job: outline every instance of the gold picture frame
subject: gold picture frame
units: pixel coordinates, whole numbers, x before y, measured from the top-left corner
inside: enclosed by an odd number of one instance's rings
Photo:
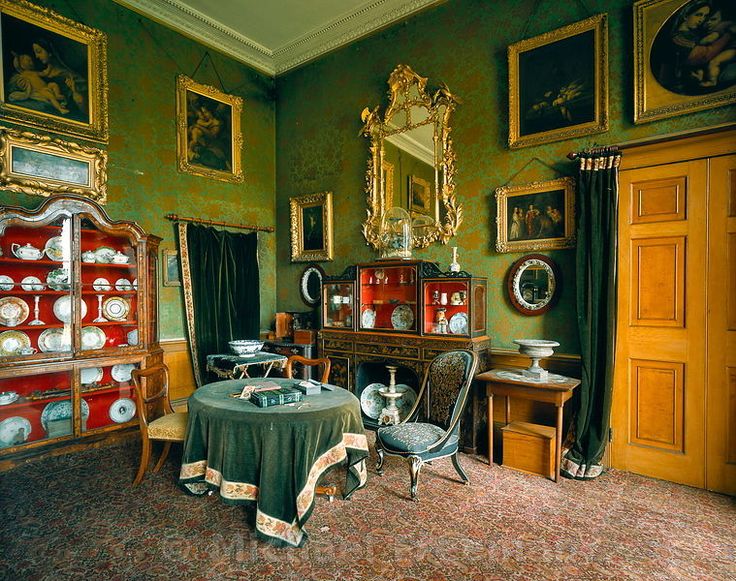
[[[200,84],[181,74],[177,79],[177,149],[178,169],[182,172],[224,181],[240,183],[244,179],[241,163],[241,151],[243,144],[241,129],[241,118],[244,100],[238,96],[226,94],[210,86]]]
[[[108,139],[107,37],[104,33],[60,15],[50,9],[32,4],[24,0],[0,0],[0,36],[3,40],[1,49],[0,116],[7,120],[21,125],[41,128],[53,132],[81,137],[105,143]]]
[[[634,6],[634,122],[638,124],[693,112],[736,103],[736,61],[733,49],[726,45],[720,46],[732,36],[728,29],[721,28],[729,22],[719,22],[721,9],[732,7],[732,0],[711,0],[704,2],[681,0],[639,0]]]
[[[509,148],[514,149],[608,131],[608,30],[606,14],[600,14],[541,35],[512,44],[508,48],[509,84]]]
[[[333,225],[332,192],[323,192],[290,198],[291,262],[308,262],[329,261],[333,260]]]
[[[408,206],[411,217],[419,216],[428,217],[434,221],[438,221],[439,215],[439,209],[437,205],[437,198],[433,191],[429,181],[414,175],[408,175]]]
[[[106,203],[107,187],[107,153],[102,150],[59,139],[0,126],[0,189],[47,197],[56,194],[76,194],[84,196],[102,204]]]
[[[548,181],[512,186],[503,186],[496,189],[497,211],[497,237],[496,250],[503,253],[512,252],[521,252],[571,248],[575,246],[575,226],[574,205],[575,183],[573,178],[567,177]]]
[[[182,285],[179,265],[179,255],[178,251],[170,249],[163,249],[162,252],[161,268],[162,272],[162,285],[165,287],[179,287]]]

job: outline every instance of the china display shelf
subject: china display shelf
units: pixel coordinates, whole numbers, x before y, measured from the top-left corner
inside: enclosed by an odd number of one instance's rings
[[[0,290],[0,295],[28,295],[35,296],[33,295],[54,296],[62,296],[71,294],[71,290],[49,290],[31,291],[20,289],[4,290]]]
[[[83,321],[82,325],[83,327],[92,326],[99,326],[99,327],[120,325],[121,326],[137,326],[137,321],[133,320],[117,321],[111,320],[101,322],[89,322]]]
[[[0,331],[17,330],[29,330],[40,329],[59,328],[63,328],[65,327],[64,323],[47,323],[49,324],[37,325],[28,325],[8,326],[0,325]]]
[[[43,402],[44,404],[52,402],[72,399],[71,391],[67,394],[59,395],[55,395],[47,397],[36,397],[32,399],[22,396],[14,402],[0,407],[0,415],[4,410],[13,409],[17,409],[25,407],[31,407]]]
[[[104,395],[109,393],[122,392],[132,392],[133,386],[126,383],[121,384],[113,383],[108,383],[103,385],[97,386],[87,389],[81,389],[80,394],[82,397]]]
[[[108,295],[112,296],[129,295],[133,296],[137,294],[138,290],[116,290],[100,291],[94,290],[86,289],[82,291],[82,295],[88,295],[92,296],[97,295]]]
[[[134,262],[121,264],[119,263],[104,263],[80,262],[84,270],[89,270],[101,268],[108,268],[123,269],[136,270],[137,266]]]
[[[426,308],[439,309],[437,308],[454,309],[458,309],[458,308],[462,309],[467,310],[468,306],[467,303],[455,305],[449,303],[444,305],[440,304],[429,304],[425,305]]]
[[[7,264],[22,265],[26,266],[31,265],[35,265],[58,266],[71,263],[71,260],[62,260],[60,261],[47,259],[29,260],[25,260],[13,257],[8,257],[2,256],[0,259],[0,264]]]
[[[418,303],[415,301],[398,301],[390,299],[382,300],[384,299],[380,299],[360,304],[364,307],[377,306],[398,306],[403,304],[408,305],[415,305]]]

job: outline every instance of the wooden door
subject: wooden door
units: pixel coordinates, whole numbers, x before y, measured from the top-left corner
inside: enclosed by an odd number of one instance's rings
[[[697,160],[621,171],[619,200],[619,220],[617,340],[612,418],[613,433],[611,459],[614,467],[672,481],[700,487],[705,485],[706,306],[707,246],[707,160]]]
[[[708,368],[706,486],[709,489],[736,495],[736,155],[715,158],[710,161],[709,258]]]

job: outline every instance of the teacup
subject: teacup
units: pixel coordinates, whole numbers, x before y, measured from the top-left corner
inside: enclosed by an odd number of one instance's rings
[[[37,353],[37,349],[36,349],[32,347],[25,347],[18,350],[19,354],[24,355],[31,355]]]
[[[92,263],[96,262],[96,256],[94,252],[92,251],[86,251],[82,253],[82,261],[86,263]]]

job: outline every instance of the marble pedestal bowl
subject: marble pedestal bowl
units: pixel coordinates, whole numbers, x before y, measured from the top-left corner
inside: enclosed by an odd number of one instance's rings
[[[539,364],[540,359],[552,356],[555,348],[561,345],[555,341],[532,339],[515,339],[514,341],[519,347],[519,352],[531,358],[532,362],[529,368],[523,370],[523,375],[527,378],[534,381],[546,381],[548,378],[548,371],[543,369]]]

